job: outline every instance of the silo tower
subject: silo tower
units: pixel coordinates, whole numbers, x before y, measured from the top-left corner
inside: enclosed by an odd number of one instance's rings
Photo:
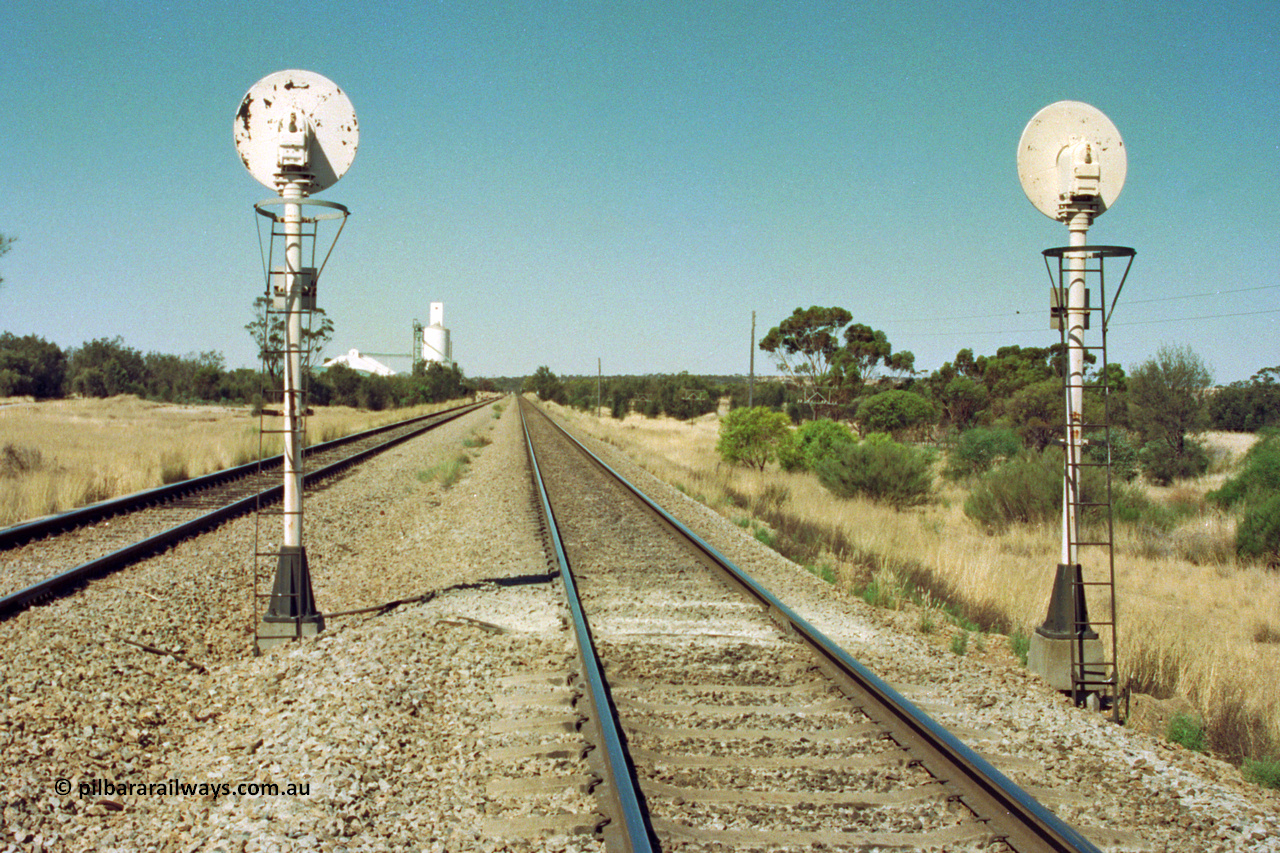
[[[422,339],[422,357],[424,362],[436,362],[446,366],[452,365],[453,361],[450,334],[449,330],[443,326],[443,302],[432,302],[430,306],[430,324],[423,330]]]

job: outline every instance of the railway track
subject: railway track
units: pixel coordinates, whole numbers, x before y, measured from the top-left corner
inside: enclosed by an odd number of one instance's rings
[[[117,570],[233,518],[279,499],[282,491],[279,456],[85,507],[0,530],[0,618],[5,618],[33,604],[73,591],[85,580]],[[393,446],[493,402],[480,401],[318,444],[306,450],[306,483],[312,485]]]
[[[605,758],[609,847],[628,850],[833,849],[958,849],[1036,851],[1097,851],[1091,844],[707,545],[647,499],[527,402],[522,402],[528,446],[548,520],[549,535],[567,581],[585,679],[584,699],[592,698],[593,743]]]

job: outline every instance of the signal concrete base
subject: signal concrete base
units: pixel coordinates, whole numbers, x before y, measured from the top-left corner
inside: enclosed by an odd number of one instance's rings
[[[279,554],[275,580],[268,608],[258,625],[255,637],[255,645],[259,653],[295,640],[312,637],[324,630],[324,620],[315,605],[305,547],[300,546],[282,546]]]
[[[1048,637],[1038,631],[1031,636],[1027,663],[1028,669],[1044,678],[1053,688],[1062,691],[1073,690],[1072,669],[1073,645],[1079,642],[1075,639]],[[1086,672],[1092,674],[1100,680],[1107,671],[1102,641],[1097,637],[1083,640],[1083,655]]]
[[[256,646],[260,653],[297,640],[317,636],[324,628],[323,618],[311,620],[261,621],[256,630]]]

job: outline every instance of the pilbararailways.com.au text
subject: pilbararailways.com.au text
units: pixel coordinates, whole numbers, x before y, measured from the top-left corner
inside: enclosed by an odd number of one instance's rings
[[[265,782],[184,782],[175,778],[156,782],[139,782],[94,778],[79,780],[74,789],[80,798],[99,797],[165,797],[188,796],[211,797],[215,800],[221,796],[310,796],[310,782],[280,784]],[[69,779],[60,778],[55,781],[55,791],[62,796],[70,794],[73,788]]]

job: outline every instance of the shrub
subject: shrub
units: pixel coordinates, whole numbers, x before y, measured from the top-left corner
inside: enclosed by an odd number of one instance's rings
[[[1172,530],[1184,514],[1173,508],[1160,505],[1152,501],[1144,489],[1137,484],[1121,481],[1113,481],[1112,500],[1114,521],[1132,524],[1143,524],[1153,529],[1165,532]]]
[[[1205,446],[1200,442],[1186,437],[1181,452],[1173,445],[1163,441],[1148,442],[1139,452],[1139,459],[1144,469],[1153,482],[1159,485],[1168,485],[1176,480],[1190,478],[1202,475],[1209,469],[1209,458]]]
[[[160,465],[160,476],[162,484],[169,484],[183,481],[189,479],[190,475],[187,461],[179,451],[170,451],[162,455]]]
[[[1266,498],[1252,502],[1247,507],[1239,522],[1236,533],[1236,551],[1238,556],[1245,559],[1260,559],[1272,566],[1280,565],[1280,490]]]
[[[927,452],[895,442],[883,434],[872,434],[860,443],[836,446],[830,454],[816,465],[819,478],[825,487],[840,497],[863,496],[899,507],[921,503],[927,499],[932,487],[932,456]]]
[[[1243,765],[1243,775],[1246,780],[1265,787],[1280,790],[1280,759],[1271,758],[1259,760],[1245,759]]]
[[[1273,566],[1280,565],[1280,432],[1271,431],[1263,434],[1245,456],[1239,474],[1225,482],[1221,488],[1207,494],[1208,500],[1223,507],[1243,506],[1243,512],[1236,530],[1236,553],[1243,559],[1260,559]]]
[[[999,459],[1012,457],[1022,449],[1021,441],[1012,429],[979,427],[963,432],[948,456],[947,477],[956,478],[983,473],[991,468]]]
[[[1062,510],[1063,482],[1063,453],[1055,448],[1047,448],[1041,452],[1025,451],[985,474],[972,489],[964,504],[964,513],[987,532],[998,532],[1015,523],[1038,524],[1059,518]],[[1183,514],[1152,501],[1140,485],[1113,478],[1111,493],[1113,519],[1117,522],[1144,525],[1163,532],[1173,529]],[[1102,468],[1081,466],[1081,500],[1088,504],[1103,503],[1107,500],[1106,474]],[[1081,523],[1106,523],[1105,506],[1087,506],[1081,513]]]
[[[417,479],[422,483],[439,482],[443,488],[448,489],[458,481],[466,471],[470,458],[465,452],[460,452],[430,468],[417,473]]]
[[[964,502],[964,513],[988,532],[1001,531],[1013,523],[1042,523],[1061,514],[1062,478],[1061,452],[1050,448],[1040,453],[1024,452],[984,475]]]
[[[862,402],[858,409],[858,418],[864,428],[871,432],[888,433],[897,438],[912,430],[917,430],[936,421],[937,414],[932,404],[916,393],[902,390],[891,390],[877,394]]]
[[[804,470],[816,470],[817,462],[831,453],[835,447],[857,443],[857,438],[848,427],[827,418],[807,422],[787,434],[777,447],[777,458],[782,468],[787,471]]]
[[[1110,453],[1111,465],[1114,477],[1127,482],[1136,479],[1140,471],[1139,449],[1134,443],[1130,434],[1123,430],[1113,429],[1110,433]],[[1090,441],[1086,446],[1084,455],[1087,461],[1102,463],[1107,461],[1107,447],[1104,433],[1098,432],[1085,437]]]
[[[1170,721],[1167,732],[1167,736],[1170,741],[1177,743],[1194,752],[1203,752],[1207,747],[1207,738],[1203,722],[1200,718],[1184,713],[1177,713]]]
[[[1225,508],[1239,502],[1256,501],[1269,494],[1280,493],[1280,432],[1270,431],[1260,436],[1259,440],[1249,449],[1242,461],[1240,473],[1225,482],[1222,487],[1206,496],[1209,500]]]
[[[747,465],[761,470],[775,457],[778,445],[789,432],[789,420],[786,415],[764,407],[734,409],[727,414],[720,425],[717,452],[727,462]]]
[[[1180,478],[1199,475],[1207,469],[1208,459],[1205,449],[1190,438],[1208,424],[1207,391],[1212,382],[1211,373],[1201,358],[1187,347],[1166,344],[1160,348],[1155,357],[1147,360],[1133,370],[1128,381],[1128,422],[1144,443],[1144,466],[1154,481],[1163,485]]]
[[[7,443],[0,450],[0,477],[17,477],[40,469],[45,466],[43,456],[38,448]]]
[[[1019,631],[1014,633],[1009,636],[1010,649],[1019,660],[1024,667],[1027,666],[1030,644],[1030,639],[1028,635]]]

